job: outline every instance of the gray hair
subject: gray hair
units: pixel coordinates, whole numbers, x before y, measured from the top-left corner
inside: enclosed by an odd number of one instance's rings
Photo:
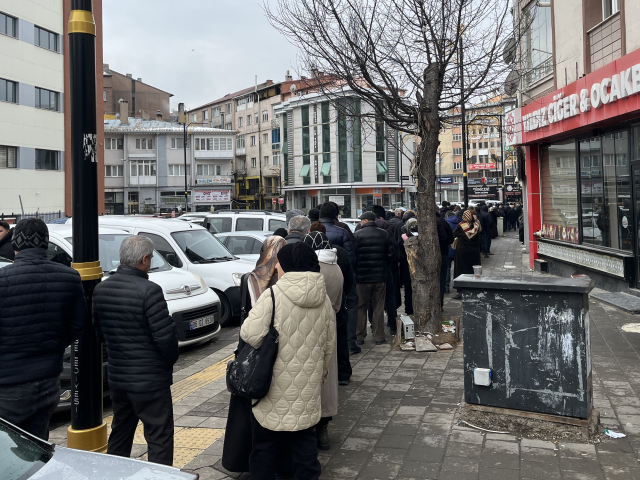
[[[154,243],[146,237],[137,235],[133,235],[126,238],[122,243],[119,250],[120,262],[121,265],[134,267],[138,265],[142,262],[144,256],[151,256],[154,249]]]
[[[397,216],[401,216],[403,215],[403,211],[402,208],[399,208],[395,209],[395,215]]]
[[[291,218],[288,224],[288,231],[290,232],[294,231],[299,232],[303,234],[308,234],[311,226],[311,222],[308,217],[299,215],[298,215]]]

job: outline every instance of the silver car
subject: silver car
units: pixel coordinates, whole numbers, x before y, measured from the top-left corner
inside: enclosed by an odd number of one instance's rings
[[[268,231],[235,231],[215,234],[216,238],[233,254],[238,257],[256,262],[259,258],[262,245],[266,239],[274,233]]]
[[[1,479],[6,480],[56,480],[60,479],[79,480],[101,479],[109,480],[197,480],[198,476],[175,468],[127,458],[66,448],[49,443],[29,434],[0,418],[0,463]]]

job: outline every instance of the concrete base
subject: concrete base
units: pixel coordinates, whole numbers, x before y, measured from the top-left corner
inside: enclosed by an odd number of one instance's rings
[[[636,314],[640,314],[640,298],[625,293],[617,292],[605,292],[601,293],[595,293],[591,294],[591,297],[629,313]]]
[[[573,264],[569,264],[549,257],[542,257],[547,261],[549,274],[562,277],[570,277],[576,274],[583,274],[588,276],[593,279],[595,283],[594,287],[611,292],[621,292],[628,293],[630,289],[629,284],[627,281]]]

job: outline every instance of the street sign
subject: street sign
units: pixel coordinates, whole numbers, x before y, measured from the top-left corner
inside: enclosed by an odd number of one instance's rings
[[[409,181],[410,177],[408,176],[403,176],[400,178],[404,181]]]
[[[278,202],[281,206],[282,205],[285,203],[285,199],[283,197],[279,197],[281,198],[278,198]]]
[[[275,198],[272,199],[272,204],[276,205],[275,204],[277,203],[277,199]]]
[[[329,196],[329,197],[328,201],[331,202],[335,203],[340,206],[344,206],[344,196]]]

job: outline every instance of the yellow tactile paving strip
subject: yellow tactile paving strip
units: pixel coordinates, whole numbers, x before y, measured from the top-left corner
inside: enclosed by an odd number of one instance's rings
[[[225,429],[174,427],[174,434],[175,446],[173,467],[183,468],[190,462],[224,435]],[[176,383],[171,387],[172,393],[172,399],[174,404],[193,393],[225,376],[227,363],[233,359],[232,355]],[[136,430],[133,443],[140,445],[146,445],[142,423],[138,423]],[[110,434],[113,415],[104,419],[107,424],[108,434]],[[138,459],[147,460],[146,453]]]

